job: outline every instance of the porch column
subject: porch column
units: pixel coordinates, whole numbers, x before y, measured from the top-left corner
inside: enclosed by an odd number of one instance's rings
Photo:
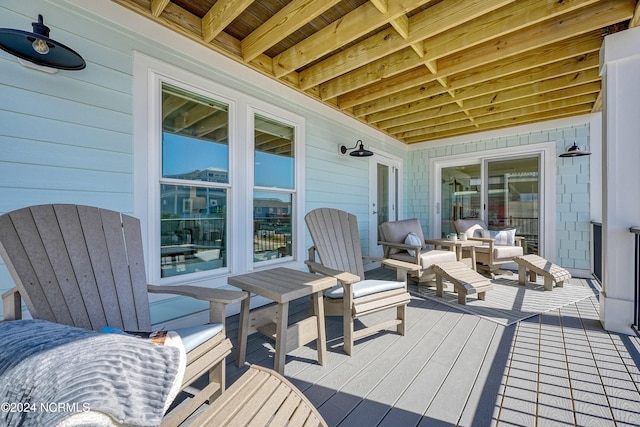
[[[600,299],[600,320],[606,330],[631,334],[634,310],[634,237],[629,231],[629,227],[640,225],[640,26],[605,37],[600,53],[600,72],[602,76],[603,106],[602,186],[603,242],[603,292]]]

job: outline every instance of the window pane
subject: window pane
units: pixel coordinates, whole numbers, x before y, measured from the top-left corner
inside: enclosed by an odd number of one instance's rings
[[[537,156],[529,158],[488,162],[488,226],[493,229],[510,228],[516,228],[516,235],[525,237],[523,244],[525,254],[538,254],[539,208],[539,160]]]
[[[441,173],[442,177],[441,190],[441,204],[442,208],[441,215],[442,224],[441,225],[442,237],[446,237],[450,233],[455,233],[454,221],[458,219],[480,219],[481,215],[481,168],[480,164],[470,164],[468,165],[458,166],[443,168]]]
[[[294,189],[294,128],[289,126],[255,114],[255,127],[254,134],[255,146],[254,173],[256,186],[265,187],[272,187]]]
[[[254,261],[264,261],[292,255],[292,224],[291,220],[292,216],[292,195],[273,192],[266,192],[256,191],[254,194]]]
[[[162,177],[228,183],[229,160],[228,131],[228,105],[183,90],[167,84],[163,84],[162,117],[163,136],[162,145]]]
[[[166,277],[220,268],[226,266],[226,244],[225,240],[227,201],[227,191],[223,189],[189,186],[166,185],[161,185],[161,277]]]

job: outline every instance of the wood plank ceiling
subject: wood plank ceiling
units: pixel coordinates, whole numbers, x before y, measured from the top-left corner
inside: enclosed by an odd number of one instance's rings
[[[112,0],[128,8],[306,94],[407,144],[583,114],[600,110],[599,50],[604,36],[640,24],[640,7],[637,0],[253,0]]]

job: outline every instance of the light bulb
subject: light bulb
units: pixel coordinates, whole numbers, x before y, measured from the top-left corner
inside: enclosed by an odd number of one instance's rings
[[[35,38],[37,39],[33,40],[32,46],[35,51],[40,54],[45,55],[49,53],[49,48],[45,40]]]

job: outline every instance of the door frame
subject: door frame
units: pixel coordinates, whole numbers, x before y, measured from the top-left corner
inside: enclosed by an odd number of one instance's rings
[[[368,232],[369,238],[369,256],[382,256],[382,246],[377,244],[377,235],[378,231],[377,216],[377,210],[375,204],[377,201],[378,182],[377,177],[377,164],[381,163],[390,167],[392,171],[395,167],[397,174],[389,173],[389,186],[390,190],[389,194],[390,202],[397,200],[395,208],[398,220],[403,218],[403,162],[401,158],[369,148],[375,154],[369,158],[369,189],[368,216],[369,228]],[[397,175],[397,182],[393,186],[393,180]]]
[[[539,255],[554,263],[556,256],[556,225],[556,141],[510,147],[504,149],[488,150],[429,159],[431,185],[430,190],[429,238],[441,237],[441,191],[440,184],[442,168],[468,164],[481,164],[482,189],[481,200],[482,205],[486,206],[486,186],[487,162],[534,156],[539,156],[540,225],[539,230]],[[482,216],[485,220],[486,209],[482,209]]]

